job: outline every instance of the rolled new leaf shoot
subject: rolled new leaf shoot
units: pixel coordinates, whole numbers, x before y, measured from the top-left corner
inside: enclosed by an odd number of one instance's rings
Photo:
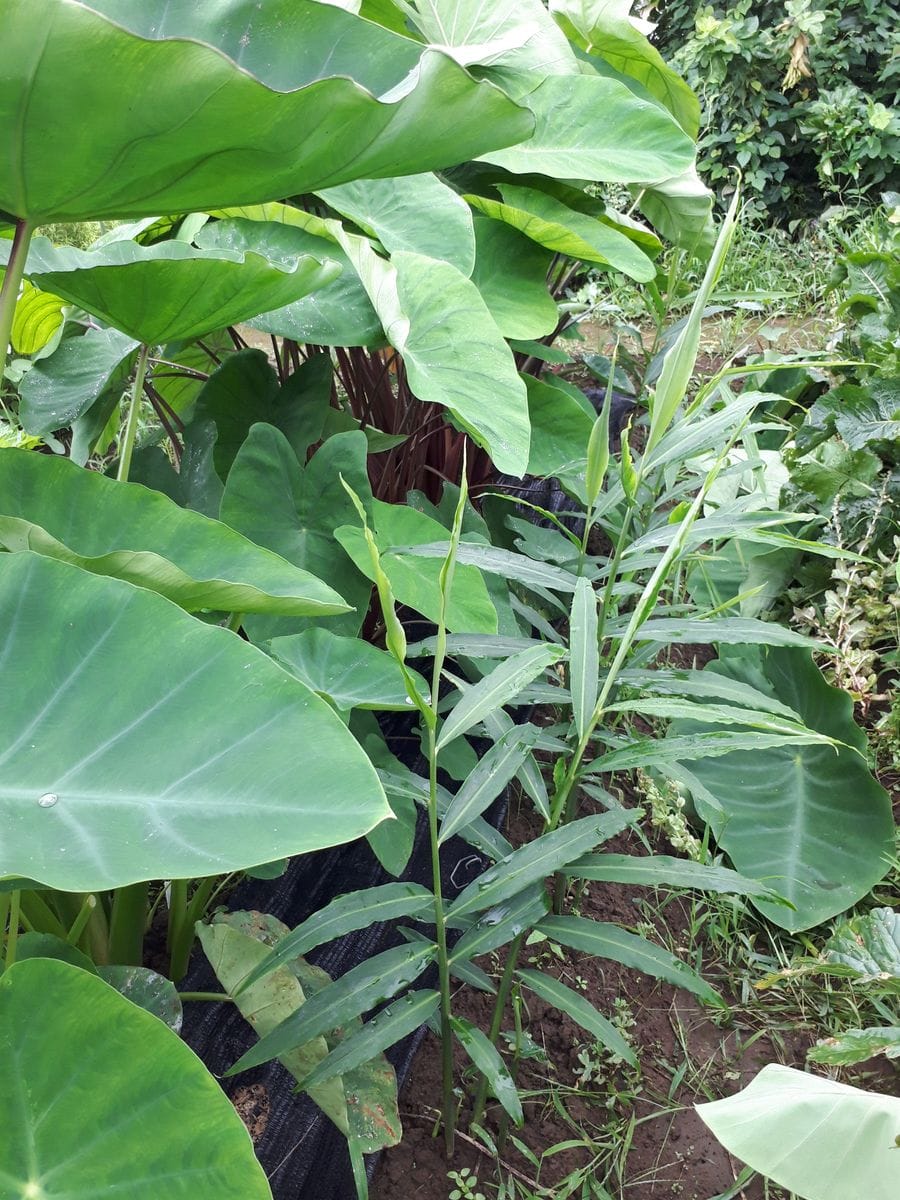
[[[585,737],[596,703],[599,683],[598,611],[596,595],[590,582],[583,577],[578,580],[570,615],[569,682],[576,728],[579,738]]]
[[[615,360],[614,360],[601,412],[593,424],[588,444],[585,483],[586,500],[588,513],[592,510],[602,489],[610,461],[610,439],[609,435],[612,392],[612,382],[615,372]]]
[[[685,396],[694,368],[699,347],[703,317],[732,241],[737,222],[740,199],[740,189],[736,187],[733,199],[719,233],[715,247],[687,321],[677,339],[666,355],[651,405],[649,433],[645,453],[648,467],[652,459],[652,453],[671,424]]]
[[[390,580],[382,568],[380,552],[370,528],[365,510],[359,497],[341,475],[341,483],[351,499],[361,519],[382,615],[385,625],[385,645],[400,667],[409,699],[421,713],[426,722],[432,719],[432,709],[416,686],[415,681],[405,665],[407,646],[405,631],[396,613],[396,605]]]

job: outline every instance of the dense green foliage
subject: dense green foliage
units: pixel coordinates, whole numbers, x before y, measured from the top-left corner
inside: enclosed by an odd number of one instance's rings
[[[888,797],[868,771],[864,736],[810,657],[817,639],[771,618],[785,563],[849,558],[766,472],[810,431],[893,466],[892,254],[842,264],[866,368],[807,407],[808,366],[795,363],[791,386],[741,387],[772,364],[722,370],[698,387],[694,366],[737,221],[737,196],[716,236],[695,167],[696,98],[629,19],[629,4],[582,1],[365,3],[271,0],[252,9],[237,0],[194,5],[113,0],[9,0],[0,69],[19,81],[0,95],[3,411],[0,457],[0,603],[4,612],[0,824],[1,1050],[27,1049],[29,1109],[14,1070],[1,1073],[0,1106],[13,1133],[0,1147],[0,1177],[32,1200],[65,1168],[70,1187],[98,1186],[65,1163],[61,1141],[23,1163],[20,1150],[57,1105],[73,1146],[116,1105],[153,1108],[162,1072],[171,1085],[153,1155],[172,1154],[200,1179],[233,1163],[232,1187],[268,1192],[210,1078],[177,1042],[181,980],[197,934],[224,991],[261,1038],[231,1071],[277,1057],[346,1137],[359,1196],[367,1192],[363,1158],[400,1137],[394,1075],[382,1052],[428,1019],[442,1032],[444,1136],[452,1152],[458,1105],[454,1042],[475,1068],[474,1125],[492,1096],[511,1122],[524,1120],[515,1067],[500,1052],[504,1005],[529,991],[560,1007],[624,1062],[634,1058],[609,1016],[544,971],[515,970],[529,932],[668,981],[721,1011],[725,1002],[708,980],[652,938],[574,912],[570,889],[623,875],[747,897],[775,925],[798,930],[843,912],[884,874],[893,831]],[[598,399],[545,369],[568,318],[559,300],[586,264],[645,286],[657,331],[650,355],[630,363],[631,423],[614,421],[611,387]],[[276,877],[289,857],[363,837],[393,882],[341,896],[290,932],[265,913],[209,913],[237,876]],[[618,802],[605,785],[634,772],[693,795],[693,811],[731,863],[595,854],[604,841],[638,824],[644,805]],[[337,936],[403,917],[405,939],[332,980],[303,956]],[[514,847],[484,816],[513,779],[533,806],[537,833]],[[100,1182],[141,1196],[146,1165],[127,1131]],[[459,836],[490,865],[461,890],[442,872],[441,847]],[[459,1015],[456,982],[498,994],[486,1033]],[[425,767],[398,762],[376,716],[400,711]],[[665,241],[701,264],[694,291],[655,267]],[[168,981],[141,966],[153,915],[165,916]],[[553,480],[564,509],[515,502],[523,475]],[[401,881],[420,825],[431,849],[430,886]],[[68,1059],[90,1074],[90,1109],[69,1113]],[[706,671],[678,668],[673,647],[705,644],[719,657]],[[54,991],[61,1010],[23,1039],[34,997]],[[140,1070],[106,1091],[95,1082],[133,1049]],[[207,1137],[184,1148],[183,1133],[211,1091]],[[103,220],[111,227],[81,247],[58,226]],[[498,987],[475,959],[504,946],[509,958]],[[598,198],[596,184],[616,184],[634,197],[627,214]],[[747,754],[764,779],[783,776],[776,803],[744,767]],[[83,1056],[74,1029],[90,1018],[101,1030]],[[823,828],[841,831],[840,846],[822,852]],[[547,705],[551,724],[526,718],[532,704]],[[436,965],[437,989],[415,986]]]
[[[704,114],[699,146],[701,171],[717,192],[729,192],[735,165],[742,169],[747,203],[757,215],[782,223],[791,218],[817,216],[827,204],[874,193],[895,178],[900,146],[900,114],[897,97],[900,75],[896,46],[896,10],[891,0],[857,0],[833,5],[822,0],[741,0],[728,6],[689,0],[660,0],[656,43],[699,93]]]

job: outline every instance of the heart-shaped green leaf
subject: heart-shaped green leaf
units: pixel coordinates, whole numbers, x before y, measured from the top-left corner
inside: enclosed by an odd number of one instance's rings
[[[672,117],[654,102],[639,99],[623,81],[594,74],[549,75],[535,90],[527,90],[534,77],[522,76],[522,87],[528,91],[521,98],[535,114],[535,131],[528,140],[510,148],[482,154],[481,159],[517,174],[543,174],[562,179],[575,178],[609,182],[663,181],[691,167],[694,157],[694,144]]]
[[[377,254],[366,239],[347,234],[335,221],[326,223],[351,260],[370,297],[391,344],[403,357],[410,389],[421,401],[444,405],[480,446],[485,446],[499,470],[521,475],[526,468],[530,436],[524,386],[516,373],[513,357],[474,283],[451,264],[408,251],[397,251],[388,262]],[[465,347],[465,367],[461,366],[460,347]]]
[[[352,182],[319,192],[319,196],[368,235],[377,239],[390,254],[404,249],[432,258],[449,262],[466,276],[471,275],[475,253],[475,247],[471,213],[462,198],[432,173],[414,176]]]
[[[119,397],[124,389],[138,343],[115,329],[90,329],[82,337],[66,338],[51,356],[36,363],[24,376],[20,385],[19,418],[27,432],[40,435],[68,427],[80,416],[108,389],[114,389]]]
[[[340,264],[305,255],[273,262],[257,253],[222,249],[200,251],[181,241],[165,241],[147,247],[122,239],[97,250],[83,251],[70,246],[55,246],[45,238],[34,239],[24,271],[28,278],[136,339],[151,345],[198,338],[210,332],[296,301],[339,277]]]
[[[632,0],[550,0],[550,10],[570,39],[586,51],[602,58],[614,68],[638,81],[646,90],[672,113],[689,136],[697,137],[700,119],[699,100],[687,83],[667,65],[658,51],[636,25],[631,16]]]
[[[36,224],[193,211],[276,199],[356,179],[428,171],[525,138],[534,124],[530,115],[490,83],[478,83],[449,57],[328,4],[274,0],[250,11],[227,0],[209,0],[201,6],[184,2],[111,0],[7,0],[0,58],[0,76],[6,81],[0,103],[0,210]]]
[[[881,1055],[888,1059],[900,1059],[900,1025],[841,1030],[836,1036],[819,1040],[807,1053],[807,1061],[839,1066],[860,1063]]]
[[[102,979],[132,1002],[162,1020],[177,1033],[181,1031],[183,1015],[182,1004],[174,983],[169,979],[145,967],[114,964],[97,967],[97,972]]]
[[[475,195],[467,196],[469,203],[488,216],[505,223],[549,250],[580,260],[614,268],[639,281],[646,282],[655,278],[656,269],[651,259],[628,237],[614,226],[571,208],[553,196],[539,190],[509,185],[498,185],[503,202]]]
[[[288,615],[323,615],[349,611],[339,595],[321,580],[251,542],[223,524],[186,509],[139,484],[121,483],[78,467],[64,459],[20,450],[1,450],[0,455],[0,544],[8,551],[32,550],[102,575],[114,576],[161,593],[190,611],[205,608],[242,613],[261,612]]]
[[[327,704],[233,633],[201,623],[152,592],[28,552],[0,555],[0,609],[5,613],[4,684],[0,697],[4,745],[0,760],[0,876],[18,874],[66,891],[97,891],[143,880],[206,876],[352,840],[391,815],[379,782],[363,751]],[[65,630],[65,637],[48,637],[52,629]]]
[[[255,329],[303,343],[327,346],[366,346],[383,344],[385,339],[380,321],[358,276],[344,251],[337,243],[306,228],[304,220],[308,215],[285,204],[273,204],[227,210],[216,214],[224,219],[208,223],[195,238],[201,247],[257,252],[273,261],[288,260],[301,254],[334,261],[341,265],[341,274],[329,284],[286,306],[254,317],[248,323]]]
[[[43,291],[26,281],[17,302],[11,333],[11,344],[14,351],[19,354],[32,355],[48,346],[51,341],[61,328],[64,322],[63,310],[66,302],[48,291]]]
[[[849,1196],[876,1200],[895,1200],[897,1193],[897,1134],[900,1129],[900,1099],[863,1090],[776,1064],[768,1064],[742,1092],[725,1099],[695,1106],[699,1116],[732,1155],[748,1163],[753,1169],[807,1200],[848,1200]]]
[[[314,355],[289,376],[282,386],[266,355],[258,349],[245,349],[228,356],[210,375],[197,396],[193,412],[195,421],[213,421],[217,430],[213,457],[217,473],[224,480],[253,425],[263,423],[274,426],[284,434],[298,460],[305,461],[308,447],[322,438],[332,389],[332,367],[330,357],[324,353]]]
[[[750,684],[793,708],[809,728],[845,743],[838,750],[824,744],[774,746],[691,762],[687,753],[681,758],[719,808],[697,795],[698,809],[740,873],[767,883],[795,906],[793,910],[758,899],[753,901],[771,921],[792,931],[806,929],[840,913],[862,898],[887,871],[895,833],[889,796],[868,771],[865,760],[866,738],[854,722],[852,698],[827,684],[808,651],[771,647],[747,649],[711,664],[707,669]],[[696,737],[703,726],[678,722],[676,732]]]
[[[0,980],[0,1110],[4,1133],[0,1146],[0,1193],[16,1200],[68,1200],[119,1194],[133,1200],[158,1200],[161,1186],[169,1200],[271,1200],[271,1193],[242,1122],[219,1086],[192,1051],[156,1017],[129,1001],[96,976],[67,963],[46,959],[34,959],[15,964]]]
[[[356,610],[329,623],[335,633],[356,635],[367,608],[372,587],[335,541],[335,526],[356,518],[356,512],[340,481],[342,476],[368,504],[371,493],[366,467],[366,438],[360,431],[338,434],[328,439],[304,468],[283,434],[271,425],[260,424],[253,426],[230,471],[221,506],[221,519],[254,541],[338,588]],[[246,627],[257,642],[302,631],[309,622],[261,617],[252,619]]]
[[[504,337],[525,339],[541,337],[555,329],[558,319],[557,307],[547,287],[547,274],[552,258],[551,253],[522,235],[508,225],[476,213],[474,217],[476,255],[472,278],[499,329]]]
[[[413,703],[406,689],[403,674],[396,660],[388,653],[358,638],[337,635],[325,628],[313,628],[293,636],[273,638],[265,648],[279,663],[313,690],[331,700],[338,709],[347,711],[353,708],[404,711],[412,707]],[[427,700],[429,689],[425,679],[418,673],[407,669],[407,673],[413,678],[420,693]]]

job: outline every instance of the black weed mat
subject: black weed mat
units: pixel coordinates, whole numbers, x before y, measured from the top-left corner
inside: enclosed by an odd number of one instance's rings
[[[345,1138],[307,1096],[294,1094],[295,1080],[278,1062],[272,1062],[220,1082],[232,1101],[257,1084],[265,1088],[267,1120],[261,1120],[255,1138],[256,1153],[270,1182],[275,1200],[354,1200],[356,1195]],[[247,880],[228,898],[228,909],[267,911],[292,928],[341,894],[391,882],[364,841],[294,859],[285,875],[276,881]],[[187,1003],[182,1034],[185,1040],[218,1078],[256,1041],[256,1037],[233,1004]],[[381,923],[352,934],[310,953],[309,958],[335,978],[380,952],[405,942],[392,925]],[[452,839],[442,851],[445,895],[451,899],[490,864],[459,839]],[[431,886],[431,865],[426,815],[420,810],[413,852],[403,879]],[[201,951],[197,952],[180,989],[187,991],[217,991],[222,990]],[[424,1026],[387,1052],[402,1087],[424,1033]],[[502,822],[507,802],[498,800],[489,816],[494,824]],[[420,978],[416,986],[434,987],[437,974],[434,970]],[[379,1156],[370,1156],[367,1163],[371,1177]]]

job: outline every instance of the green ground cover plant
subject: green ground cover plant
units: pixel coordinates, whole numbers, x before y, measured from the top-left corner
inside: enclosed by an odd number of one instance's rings
[[[155,1195],[165,1157],[168,1195],[270,1195],[247,1138],[208,1073],[176,1039],[184,1000],[234,1003],[261,1039],[231,1070],[277,1057],[347,1138],[358,1195],[367,1194],[364,1157],[401,1137],[395,1079],[383,1051],[427,1020],[442,1034],[442,1127],[451,1153],[460,1117],[453,1042],[472,1060],[474,1126],[491,1098],[519,1125],[521,1036],[502,1054],[503,1007],[529,993],[564,1007],[609,1053],[635,1058],[612,1014],[518,956],[530,932],[670,981],[720,1010],[724,1002],[707,980],[654,940],[580,916],[571,903],[584,883],[633,878],[746,896],[777,924],[801,929],[844,910],[881,878],[892,833],[887,797],[869,775],[859,732],[809,658],[815,638],[741,609],[751,585],[713,595],[709,584],[735,540],[773,552],[855,563],[854,550],[810,535],[822,514],[781,508],[762,476],[773,392],[753,389],[754,366],[693,385],[702,324],[735,234],[737,199],[714,237],[709,194],[696,175],[697,100],[617,5],[574,3],[298,3],[188,5],[107,0],[10,0],[4,15],[0,153],[0,340],[5,360],[0,458],[0,591],[4,616],[0,836],[0,1053],[21,1068],[4,1072],[0,1110],[13,1134],[0,1152],[0,1186],[20,1200],[107,1186]],[[559,301],[587,265],[645,284],[657,310],[656,366],[637,379],[635,419],[615,445],[610,387],[602,407],[545,368],[570,318]],[[772,771],[787,752],[842,765],[820,803],[855,865],[803,859],[831,899],[809,907],[810,881],[790,864],[791,808],[765,836],[778,858],[739,853],[718,788],[702,772],[750,751]],[[277,877],[288,858],[362,837],[395,882],[340,897],[292,931],[265,913],[222,913],[215,904],[237,877]],[[610,776],[638,768],[689,791],[735,867],[596,852],[637,818],[606,789]],[[400,918],[408,940],[332,980],[304,955],[349,931]],[[573,512],[532,523],[489,483],[498,473],[556,478]],[[111,1151],[82,1145],[60,1056],[79,1056],[77,1029],[99,1031],[77,1062]],[[514,848],[484,815],[514,778],[533,803],[542,831]],[[701,263],[696,289],[674,323],[656,281],[664,241]],[[439,851],[460,835],[493,864],[451,902],[446,896]],[[420,774],[392,756],[374,713],[405,712],[417,721],[427,770]],[[197,998],[177,992],[197,937],[224,990]],[[431,886],[400,882],[424,808],[432,862]],[[486,1030],[453,1009],[458,984],[497,995]],[[715,670],[680,669],[671,653],[683,643],[720,648]],[[164,975],[143,966],[149,928],[164,930]],[[135,1064],[119,1095],[99,1087],[114,1057]],[[153,1154],[136,1156],[138,1111],[154,1114]],[[508,945],[504,974],[496,985],[475,959]],[[51,995],[65,997],[34,1037],[30,1014]],[[597,197],[598,183],[627,189],[628,213]],[[550,727],[521,718],[535,703],[552,707]],[[97,223],[90,238],[41,233]],[[809,711],[796,697],[805,689],[827,698]],[[881,311],[880,288],[853,303]],[[436,967],[438,988],[412,986]]]

